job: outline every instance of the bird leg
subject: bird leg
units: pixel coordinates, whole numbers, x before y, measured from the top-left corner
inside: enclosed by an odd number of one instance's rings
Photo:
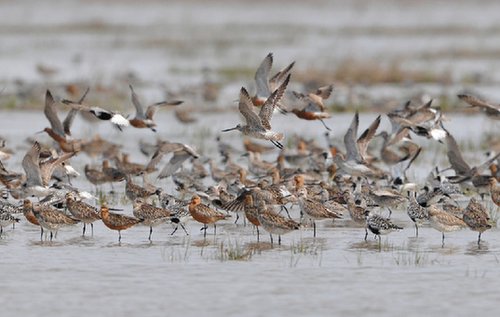
[[[172,232],[171,235],[172,235],[177,231],[178,227],[178,224]]]
[[[328,127],[323,120],[323,119],[320,118],[319,120],[324,126],[328,131],[332,131],[331,128]]]
[[[183,229],[186,234],[186,235],[190,235],[189,234],[183,224],[181,223],[180,225],[182,229]]]
[[[389,214],[388,218],[390,218],[392,214],[392,210],[388,207],[386,208],[389,210]]]

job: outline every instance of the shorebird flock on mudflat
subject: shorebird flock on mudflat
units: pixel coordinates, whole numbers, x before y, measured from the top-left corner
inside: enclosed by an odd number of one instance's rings
[[[40,229],[40,240],[56,239],[58,230],[62,227],[83,224],[82,234],[93,235],[93,222],[102,221],[107,228],[118,231],[119,242],[123,231],[140,224],[149,228],[148,240],[152,240],[153,227],[170,222],[174,227],[173,235],[180,226],[187,236],[187,221],[200,222],[205,238],[210,225],[215,236],[217,222],[236,223],[243,230],[252,230],[260,241],[260,228],[268,232],[272,244],[276,235],[280,245],[282,235],[295,230],[312,230],[311,236],[322,235],[317,221],[351,218],[349,225],[361,228],[360,238],[366,240],[370,232],[379,237],[404,228],[404,223],[395,223],[391,216],[396,211],[406,211],[415,228],[415,236],[419,234],[419,226],[428,225],[440,232],[443,247],[446,233],[467,228],[478,232],[478,245],[482,234],[496,224],[491,215],[500,205],[500,186],[499,154],[492,149],[482,165],[471,167],[462,156],[459,144],[447,129],[443,113],[429,102],[408,102],[401,107],[386,114],[392,126],[391,131],[378,131],[382,116],[378,116],[359,137],[359,114],[355,113],[348,129],[343,136],[344,147],[335,145],[331,137],[331,129],[325,121],[332,116],[323,102],[335,91],[331,84],[309,92],[287,91],[288,86],[292,79],[293,63],[272,75],[273,54],[269,53],[255,72],[255,95],[243,87],[239,92],[238,109],[244,121],[221,132],[239,131],[249,164],[243,165],[235,160],[237,150],[217,136],[218,157],[205,157],[190,145],[159,139],[154,144],[142,140],[137,149],[146,155],[149,161],[144,164],[131,162],[127,153],[123,153],[118,145],[96,136],[88,139],[74,138],[71,129],[76,114],[80,113],[107,121],[125,134],[129,128],[146,128],[156,132],[155,111],[163,107],[181,107],[182,101],[172,100],[153,103],[144,109],[133,87],[129,87],[136,115],[132,118],[85,102],[88,90],[76,101],[56,97],[46,90],[44,113],[50,126],[42,130],[55,142],[47,145],[34,140],[22,160],[23,171],[12,171],[5,163],[9,160],[8,143],[2,139],[0,143],[0,179],[3,188],[0,203],[0,236],[6,234],[6,229],[24,219]],[[450,168],[429,167],[429,176],[420,184],[407,176],[414,162],[426,148],[414,141],[421,136],[445,148]],[[285,142],[285,134],[272,129],[271,120],[275,113],[281,115],[289,113],[303,120],[321,121],[321,125],[310,127],[319,130],[323,140],[307,139],[299,136]],[[121,209],[111,207],[103,200],[97,206],[94,194],[109,184],[124,182],[124,194],[129,202]],[[461,94],[457,96],[472,107],[480,108],[491,120],[500,120],[500,107],[468,94]],[[69,163],[76,155],[101,159],[100,166],[86,164],[82,171],[75,170]],[[90,184],[84,188],[74,187],[70,182],[73,177],[86,178]],[[171,178],[176,188],[169,192],[160,186],[160,179]],[[369,143],[380,137],[382,145],[375,151]],[[58,115],[59,110],[70,110],[62,122]],[[263,161],[262,154],[275,157],[274,161]],[[157,168],[167,155],[170,159],[161,169]],[[288,120],[298,120],[290,116]]]

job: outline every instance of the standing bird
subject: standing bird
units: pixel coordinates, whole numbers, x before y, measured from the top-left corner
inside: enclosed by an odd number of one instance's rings
[[[244,205],[244,211],[246,218],[251,223],[255,226],[257,234],[257,241],[259,241],[259,234],[260,236],[259,229],[260,223],[258,217],[259,210],[254,202],[253,196],[250,194],[245,196]]]
[[[323,120],[331,117],[330,113],[326,112],[326,109],[323,103],[323,101],[329,98],[333,90],[333,85],[330,85],[322,87],[318,88],[315,92],[311,92],[306,95],[305,94],[293,91],[294,96],[302,103],[302,107],[292,109],[291,112],[295,114],[299,118],[306,120],[319,120],[329,132],[331,129],[327,126]]]
[[[366,224],[368,229],[374,234],[378,237],[379,243],[379,247],[381,242],[381,235],[385,235],[390,233],[396,230],[402,230],[403,228],[392,223],[389,218],[385,218],[375,213],[365,210],[366,220]],[[365,241],[367,237],[365,234]]]
[[[128,198],[132,201],[136,200],[138,198],[145,199],[151,196],[159,193],[159,189],[155,189],[151,188],[151,189],[140,186],[134,183],[133,182],[130,176],[126,174],[125,178],[126,180],[125,192],[127,197]]]
[[[143,221],[143,220],[128,216],[120,214],[114,213],[109,212],[110,209],[106,206],[102,205],[100,210],[100,214],[103,222],[109,229],[113,230],[117,230],[119,234],[118,242],[121,242],[121,231],[128,229],[133,226]]]
[[[153,117],[158,107],[163,106],[175,106],[179,105],[183,103],[183,101],[173,100],[175,101],[163,101],[152,104],[147,107],[145,114],[143,107],[140,102],[138,97],[133,88],[131,84],[130,86],[132,102],[136,110],[135,118],[129,119],[129,124],[136,128],[150,128],[153,132],[157,132],[156,128],[157,124],[153,121]]]
[[[498,182],[495,177],[491,177],[489,180],[490,188],[490,193],[492,201],[499,207],[500,207],[500,187],[498,186]]]
[[[207,224],[214,224],[214,236],[216,233],[216,223],[217,221],[225,219],[230,216],[219,212],[212,209],[206,205],[201,203],[201,198],[195,194],[192,198],[188,208],[189,211],[194,220],[204,224],[204,227],[200,230],[204,230],[204,237],[206,237]]]
[[[485,231],[491,228],[491,224],[489,222],[490,218],[484,206],[478,202],[475,198],[471,198],[467,206],[464,211],[463,216],[463,220],[471,230],[479,232],[478,237],[478,245],[480,244],[481,234]]]
[[[418,237],[418,224],[429,219],[429,214],[426,208],[421,206],[417,201],[415,197],[416,193],[412,192],[409,192],[409,203],[407,209],[407,213],[411,220],[414,222],[415,226],[416,233],[416,237]]]
[[[320,219],[324,219],[329,218],[333,219],[337,218],[342,218],[342,215],[334,211],[329,209],[319,202],[307,197],[307,190],[304,186],[298,190],[298,194],[299,204],[301,211],[305,218],[311,220],[313,224],[313,237],[316,237],[316,225],[315,220]]]
[[[143,221],[143,224],[150,227],[150,230],[148,240],[151,241],[152,231],[153,233],[153,227],[158,225],[164,223],[170,219],[174,214],[169,210],[157,207],[147,203],[141,198],[136,198],[133,203],[133,213],[135,217]]]
[[[244,87],[241,87],[239,103],[239,110],[245,119],[247,125],[243,125],[238,124],[236,127],[223,130],[221,132],[226,132],[234,130],[238,130],[245,135],[252,137],[271,141],[274,145],[280,149],[283,149],[283,145],[279,142],[284,139],[283,133],[279,133],[271,130],[271,126],[270,122],[275,106],[282,97],[284,93],[290,77],[288,76],[285,80],[269,97],[261,108],[258,115],[253,111],[252,102],[248,93]]]
[[[98,209],[82,201],[78,200],[73,192],[68,192],[65,197],[66,197],[66,205],[73,218],[83,222],[83,229],[82,236],[85,236],[86,229],[86,225],[89,224],[91,225],[91,233],[93,236],[93,222],[101,219],[100,213],[99,213]]]
[[[0,211],[0,238],[3,232],[3,228],[10,225],[20,221],[20,219],[13,216],[8,212],[4,212]]]
[[[467,224],[461,219],[452,214],[446,212],[433,205],[428,208],[429,218],[430,224],[433,228],[442,233],[442,246],[444,247],[445,234],[443,233],[448,232],[457,231],[467,227]]]
[[[41,227],[39,222],[34,213],[33,210],[34,207],[32,203],[29,199],[25,199],[23,202],[23,214],[28,222],[36,226],[40,226],[41,232],[41,240],[43,236],[43,227]]]
[[[300,230],[300,224],[293,220],[285,217],[275,212],[271,206],[267,206],[262,199],[257,207],[258,211],[257,216],[258,220],[261,225],[270,235],[271,244],[273,244],[273,239],[272,235],[277,233],[278,237],[278,244],[281,245],[281,235],[285,234],[294,230]]]
[[[56,209],[51,206],[47,205],[40,205],[39,208],[33,208],[33,212],[37,220],[42,228],[50,232],[50,239],[52,242],[53,236],[57,238],[57,233],[59,229],[63,226],[73,225],[79,222],[79,220],[75,219]]]

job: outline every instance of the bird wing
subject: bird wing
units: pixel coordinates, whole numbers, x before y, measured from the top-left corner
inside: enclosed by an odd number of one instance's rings
[[[357,145],[357,132],[359,124],[359,114],[357,111],[354,116],[350,126],[344,136],[344,141],[346,149],[347,160],[354,160],[358,162],[362,161]]]
[[[47,160],[40,163],[40,173],[42,178],[42,182],[46,187],[50,181],[50,180],[55,169],[59,164],[67,160],[76,154],[76,152],[71,152],[69,153],[65,153],[62,155],[56,158],[51,158]]]
[[[48,89],[46,92],[44,113],[50,123],[52,130],[59,135],[64,138],[65,136],[63,126],[57,115],[55,107],[55,102],[53,97],[50,91]]]
[[[157,178],[161,179],[170,176],[178,170],[181,166],[183,162],[192,156],[191,154],[184,150],[180,150],[182,151],[176,151],[173,156],[168,163],[167,163],[159,174]]]
[[[42,180],[40,170],[39,162],[40,148],[40,144],[35,141],[31,148],[25,155],[22,161],[22,166],[26,174],[27,179],[25,183],[32,185],[42,185]]]
[[[272,67],[273,59],[273,54],[269,53],[264,59],[261,63],[256,72],[254,77],[256,84],[256,92],[257,96],[266,97],[270,95],[269,78],[270,71]]]
[[[155,114],[158,107],[163,106],[175,106],[179,105],[183,103],[183,101],[178,100],[175,100],[171,101],[163,101],[152,104],[147,107],[146,114],[146,118],[152,120],[154,115]]]
[[[71,109],[68,113],[64,121],[63,120],[63,125],[64,133],[67,135],[71,135],[71,133],[70,129],[75,117],[78,112],[79,111],[75,109]]]
[[[466,162],[463,157],[456,141],[454,137],[446,130],[446,141],[448,149],[447,154],[450,163],[452,167],[458,175],[469,175],[471,168]]]
[[[275,108],[277,103],[280,101],[283,96],[290,79],[290,75],[288,75],[281,85],[269,96],[264,104],[261,108],[259,113],[259,117],[261,121],[263,126],[267,129],[271,129],[270,121]]]
[[[381,119],[381,115],[379,115],[369,127],[363,133],[358,139],[357,142],[357,146],[359,150],[359,153],[362,158],[365,158],[367,154],[367,150],[369,142],[372,140],[380,124]]]
[[[322,98],[320,99],[328,99],[330,96],[333,90],[333,85],[327,85],[329,86],[324,86],[317,89],[314,93],[316,95],[320,97]]]
[[[290,73],[295,63],[295,61],[294,61],[278,72],[273,76],[271,78],[269,81],[269,86],[271,90],[275,90],[280,84]]]
[[[71,135],[71,133],[70,129],[74,119],[78,111],[77,109],[72,108],[67,115],[64,121],[63,120],[63,125],[64,131],[66,135]],[[78,102],[78,103],[82,104],[84,100],[88,93],[90,89],[88,87]]]
[[[240,91],[239,108],[240,113],[242,114],[246,121],[247,125],[248,125],[255,128],[260,128],[264,131],[264,127],[262,126],[261,121],[258,115],[252,110],[253,104],[249,95],[247,91],[243,86]]]
[[[136,110],[135,118],[138,119],[144,119],[146,118],[144,114],[143,108],[136,93],[135,92],[132,85],[129,85],[129,87],[131,91],[131,96],[132,102]]]

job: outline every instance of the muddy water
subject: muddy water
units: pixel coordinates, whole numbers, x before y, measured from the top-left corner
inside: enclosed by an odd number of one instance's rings
[[[139,226],[123,232],[121,245],[117,241],[117,234],[96,222],[93,236],[81,237],[81,226],[62,229],[54,241],[40,241],[39,230],[24,220],[13,230],[8,227],[0,240],[1,297],[2,316],[38,316],[42,315],[89,316],[241,315],[256,316],[280,315],[301,316],[306,315],[395,316],[427,313],[463,316],[478,312],[491,316],[498,309],[497,281],[500,277],[500,233],[496,227],[483,234],[484,242],[478,247],[476,233],[466,230],[447,235],[446,245],[441,247],[441,234],[429,227],[420,228],[419,237],[415,239],[413,225],[402,209],[394,213],[394,220],[405,229],[382,238],[381,245],[370,236],[367,242],[363,241],[364,230],[351,224],[348,216],[334,223],[327,221],[319,222],[318,238],[312,239],[312,229],[307,228],[285,235],[281,246],[271,245],[267,234],[261,232],[260,243],[252,229],[229,220],[218,225],[215,238],[210,227],[206,240],[201,233],[199,224],[192,222],[188,225],[189,237],[180,231],[171,236],[172,227],[168,224],[155,228],[152,244],[147,240],[148,228]],[[158,135],[171,140],[189,142],[209,156],[215,155],[215,137],[222,128],[230,127],[239,120],[236,114],[203,115],[197,125],[188,128],[175,122],[170,112],[160,112],[156,121],[161,122]],[[9,169],[20,170],[20,159],[27,149],[24,139],[46,126],[46,122],[41,113],[11,113],[0,116],[0,133],[17,153],[6,164]],[[127,151],[136,151],[139,138],[154,138],[153,132],[128,129],[121,133],[113,131],[107,124],[97,124],[90,130],[87,123],[77,120],[74,125],[75,137],[88,136],[97,131],[123,145]],[[478,141],[483,133],[498,133],[498,128],[481,116],[468,117],[452,116],[446,126],[461,140]],[[272,122],[275,128],[290,135],[295,131],[316,139],[323,145],[323,129],[320,123],[304,122],[277,115]],[[352,115],[336,115],[328,121],[337,138],[344,133]],[[71,163],[80,171],[90,159],[81,153]],[[240,147],[240,136],[236,132],[223,136],[225,141]],[[433,166],[420,160],[415,168],[427,174]],[[124,213],[131,214],[131,205],[117,198],[117,206],[124,208]],[[470,162],[482,160],[482,153],[465,153]],[[82,177],[74,182],[80,189],[92,190]],[[362,114],[360,127],[365,128],[374,116]],[[136,161],[146,162],[148,158],[134,152],[132,158]],[[160,184],[168,190],[172,190],[171,179]],[[114,188],[118,195],[123,195],[123,184]],[[291,216],[298,218],[298,209],[294,207]],[[47,140],[43,135],[35,135],[39,140]],[[422,140],[430,149],[430,142]],[[388,126],[384,119],[382,129]]]

